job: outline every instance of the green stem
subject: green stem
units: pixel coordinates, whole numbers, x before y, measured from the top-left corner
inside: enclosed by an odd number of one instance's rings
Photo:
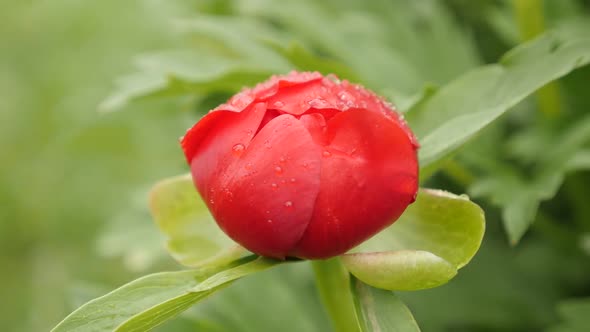
[[[525,41],[533,39],[544,31],[543,0],[513,0],[513,6],[515,10],[516,19],[520,30],[521,38]],[[551,118],[557,116],[560,112],[561,100],[558,86],[554,81],[539,89],[536,94],[540,111],[547,117]]]
[[[315,273],[317,287],[319,291],[320,297],[331,319],[335,331],[342,332],[358,332],[360,331],[354,307],[353,299],[350,289],[350,277],[348,272],[341,263],[339,258],[333,258],[328,260],[316,260],[311,262]]]

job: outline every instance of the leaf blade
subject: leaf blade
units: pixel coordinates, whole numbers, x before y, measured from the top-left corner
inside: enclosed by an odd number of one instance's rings
[[[359,246],[352,252],[378,252],[398,250],[418,250],[427,251],[444,259],[458,268],[462,267],[467,264],[479,249],[485,230],[485,218],[481,208],[464,196],[459,196],[439,190],[425,189],[420,189],[416,200],[394,224]]]
[[[163,180],[154,186],[150,195],[150,209],[155,222],[167,237],[167,249],[176,260],[189,267],[199,267],[212,262],[223,265],[243,256],[249,252],[237,245],[221,231],[208,211],[194,187],[191,176],[187,174]]]
[[[427,251],[411,250],[401,250],[386,252],[349,254],[342,256],[342,260],[347,269],[358,279],[367,284],[377,288],[389,290],[409,291],[432,288],[444,284],[454,277],[457,273],[457,268],[445,260]]]
[[[420,330],[411,312],[399,298],[392,292],[371,287],[363,283],[355,278],[351,278],[351,290],[354,295],[356,312],[360,322],[362,332],[419,332]]]
[[[445,157],[510,108],[544,85],[567,74],[577,68],[590,63],[590,39],[573,34],[566,34],[558,32],[546,34],[530,42],[521,45],[506,54],[498,64],[484,66],[473,70],[456,79],[439,90],[422,103],[418,103],[406,115],[406,119],[417,135],[422,146],[419,156],[422,168]]]

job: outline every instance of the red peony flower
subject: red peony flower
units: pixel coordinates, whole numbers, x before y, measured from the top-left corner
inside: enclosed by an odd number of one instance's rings
[[[287,256],[311,259],[327,258],[344,253],[393,223],[414,200],[418,187],[417,141],[400,116],[383,100],[361,86],[338,80],[334,75],[325,77],[318,73],[303,73],[293,72],[285,76],[276,76],[252,89],[245,89],[206,115],[188,131],[181,142],[198,190],[221,229],[234,240],[254,253],[282,259]]]

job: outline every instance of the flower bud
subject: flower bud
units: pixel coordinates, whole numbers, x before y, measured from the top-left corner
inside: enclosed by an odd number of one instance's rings
[[[363,87],[315,72],[293,73],[283,76],[275,76],[251,89],[244,90],[210,112],[191,128],[182,140],[182,146],[190,167],[196,187],[221,229],[234,240],[249,250],[260,255],[282,259],[288,256],[309,259],[323,259],[344,253],[393,223],[414,200],[418,187],[417,141],[403,120],[390,105]]]

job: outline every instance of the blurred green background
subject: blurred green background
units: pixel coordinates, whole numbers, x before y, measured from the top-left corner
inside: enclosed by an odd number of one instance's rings
[[[70,0],[36,1],[0,1],[0,267],[0,326],[3,331],[47,331],[79,305],[145,273],[180,268],[166,254],[163,243],[147,211],[147,191],[158,179],[187,171],[177,139],[199,116],[244,86],[293,68],[332,71],[371,87],[391,99],[403,110],[428,86],[441,86],[478,65],[494,62],[522,40],[513,1],[385,1],[226,1],[150,0],[85,2]],[[452,164],[429,180],[426,185],[474,195],[486,210],[488,228],[482,249],[475,259],[451,283],[436,289],[402,295],[424,331],[582,331],[590,325],[590,209],[586,201],[590,196],[588,150],[590,126],[578,128],[582,135],[574,149],[582,163],[574,172],[561,172],[553,191],[527,176],[542,150],[570,131],[572,124],[588,122],[590,71],[587,65],[560,81],[560,113],[548,120],[531,97],[468,144]],[[282,325],[288,317],[308,331],[330,328],[316,298],[308,269],[281,268],[258,281],[246,280],[220,297],[195,308],[161,330],[271,331]],[[519,211],[537,221],[516,247],[510,245],[502,225],[510,194],[532,197],[532,210]],[[571,21],[589,21],[590,1],[544,1],[546,28],[559,27]],[[281,305],[258,304],[246,309],[252,288]],[[135,71],[139,73],[115,84],[117,78]]]

